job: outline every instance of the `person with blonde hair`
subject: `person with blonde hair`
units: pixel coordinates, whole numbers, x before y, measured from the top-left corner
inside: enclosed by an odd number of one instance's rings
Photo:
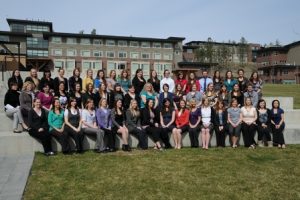
[[[92,69],[88,69],[87,72],[86,77],[83,79],[82,84],[82,92],[84,93],[86,92],[86,88],[89,83],[93,84],[94,83],[93,76],[93,71]]]
[[[32,109],[33,105],[33,100],[35,97],[33,91],[33,83],[29,81],[27,81],[23,84],[23,88],[21,93],[19,97],[20,107],[20,111],[21,111],[24,122],[23,127],[26,131],[28,128],[28,114],[31,109]]]
[[[145,103],[146,105],[147,100],[152,99],[154,102],[154,107],[155,109],[158,105],[158,101],[157,94],[155,92],[151,83],[146,83],[144,86],[144,88],[140,94],[141,99],[140,104],[140,108],[145,108]]]

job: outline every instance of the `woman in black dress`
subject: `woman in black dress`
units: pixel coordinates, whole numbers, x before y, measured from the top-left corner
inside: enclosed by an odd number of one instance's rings
[[[142,69],[137,69],[136,72],[136,74],[132,81],[132,84],[135,88],[135,93],[138,95],[140,95],[140,93],[143,89],[144,86],[146,82],[143,76],[143,72]]]
[[[18,91],[22,90],[23,84],[23,79],[21,78],[20,71],[17,69],[13,71],[12,75],[8,80],[8,87],[12,86],[11,85],[11,83],[16,83],[18,87],[17,89]]]
[[[174,121],[175,123],[175,111],[173,107],[172,106],[170,99],[166,98],[163,100],[162,107],[162,108],[160,112],[160,124],[163,130],[162,137],[163,135],[162,139],[165,145],[165,148],[172,148],[172,147],[169,141],[169,132],[171,132],[172,134],[174,127],[175,129]]]
[[[139,95],[135,94],[135,89],[133,85],[130,85],[128,91],[129,92],[125,94],[124,99],[124,109],[127,110],[130,106],[131,100],[133,100],[133,99],[137,101],[139,106],[140,104],[140,99]]]
[[[160,80],[158,79],[157,72],[155,70],[151,70],[150,77],[147,81],[147,82],[151,83],[155,92],[159,94],[160,90]]]

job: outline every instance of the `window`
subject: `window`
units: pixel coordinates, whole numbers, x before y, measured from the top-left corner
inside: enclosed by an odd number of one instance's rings
[[[94,39],[93,41],[93,45],[98,46],[102,45],[102,40]]]
[[[69,44],[77,44],[77,39],[75,38],[67,38],[67,39],[66,43]]]
[[[48,57],[48,50],[27,50],[27,56],[30,57],[37,57],[35,56],[40,57]]]
[[[283,74],[287,75],[289,71],[286,69],[284,69],[283,72]]]
[[[54,64],[55,68],[64,68],[64,60],[54,60]]]
[[[115,46],[115,41],[113,40],[106,40],[106,46]]]
[[[121,76],[120,75],[121,70],[126,69],[126,62],[122,61],[108,61],[107,64],[107,75],[108,77],[111,70],[115,70],[116,72],[117,77]]]
[[[130,47],[138,47],[139,45],[140,44],[136,41],[130,41]]]
[[[9,36],[1,35],[0,36],[0,41],[4,41],[8,42],[9,40]]]
[[[102,51],[93,51],[93,56],[96,57],[102,57],[103,56]]]
[[[142,53],[141,56],[142,59],[150,59],[150,53]]]
[[[52,43],[61,43],[62,41],[61,37],[52,37],[52,40],[51,38]]]
[[[171,54],[164,54],[163,57],[164,60],[172,60],[173,59],[173,55]]]
[[[127,52],[118,52],[118,57],[121,58],[127,58]]]
[[[172,44],[170,43],[164,43],[164,48],[169,49],[173,48],[172,47]]]
[[[106,53],[106,57],[110,58],[114,58],[115,56],[115,52],[113,51],[107,51]]]
[[[156,71],[159,78],[160,79],[164,78],[163,77],[163,74],[166,69],[171,70],[172,66],[172,64],[168,63],[154,63],[154,70]]]
[[[141,45],[142,48],[150,48],[150,43],[148,42],[142,42]]]
[[[76,56],[77,52],[75,49],[68,49],[67,52],[67,56]]]
[[[90,45],[91,44],[90,39],[86,38],[81,38],[80,40],[80,44],[85,45]]]
[[[153,43],[153,48],[161,48],[161,43]]]
[[[143,77],[147,80],[149,78],[150,72],[150,63],[144,62],[141,63],[137,62],[132,62],[131,64],[131,68],[130,72],[132,78],[133,76],[134,78],[136,70],[138,69],[142,69],[143,71]]]
[[[52,55],[55,56],[62,56],[62,49],[52,49]]]
[[[29,32],[49,32],[49,30],[50,30],[48,26],[33,25],[26,25],[26,31]]]
[[[193,49],[187,49],[187,53],[193,53]]]
[[[11,27],[11,31],[14,32],[23,32],[24,34],[25,30],[25,26],[20,24],[13,24],[9,27]]]
[[[97,70],[102,69],[102,62],[101,60],[99,61],[83,60],[82,63],[82,70],[84,71],[88,69],[92,69]]]
[[[43,48],[48,49],[48,41],[41,38],[35,38],[30,37],[26,39],[28,40],[27,41],[26,43],[28,48]]]
[[[160,60],[161,58],[161,54],[159,53],[154,53],[154,59],[156,60]]]
[[[119,42],[118,40],[118,46],[125,47],[127,46],[127,41],[120,40]]]
[[[82,50],[81,52],[81,56],[84,57],[90,57],[91,55],[90,50]]]
[[[66,70],[71,71],[75,68],[75,60],[67,60],[65,64],[66,64]]]
[[[130,58],[137,59],[139,59],[139,53],[137,52],[131,52],[130,54]]]

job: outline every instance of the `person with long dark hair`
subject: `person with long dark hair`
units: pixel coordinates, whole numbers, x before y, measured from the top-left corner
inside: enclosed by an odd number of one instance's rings
[[[235,79],[234,78],[232,73],[233,72],[229,70],[229,71],[226,72],[225,77],[224,84],[227,88],[227,91],[231,92],[233,90],[233,86],[236,84],[238,84],[237,80]]]
[[[273,144],[277,145],[279,149],[280,148],[286,148],[285,143],[283,132],[285,127],[284,115],[284,111],[281,107],[280,109],[280,104],[279,100],[274,100],[272,101],[271,118],[271,128],[273,136]]]
[[[184,76],[183,72],[181,71],[179,71],[177,77],[176,81],[175,79],[175,84],[176,85],[180,84],[182,89],[182,91],[186,91],[188,81],[187,83],[187,81]],[[176,90],[176,86],[175,86],[175,90]]]
[[[240,137],[241,131],[241,126],[242,118],[241,109],[239,108],[237,99],[233,98],[231,101],[230,106],[227,110],[228,115],[227,120],[228,120],[228,124],[229,134],[231,138],[232,148],[237,148],[237,143]]]
[[[242,91],[240,89],[238,84],[236,84],[238,83],[234,84],[233,89],[230,93],[230,97],[229,102],[233,101],[232,100],[232,99],[236,99],[238,103],[238,107],[242,108],[240,107],[244,106],[244,95]]]
[[[111,93],[111,97],[110,102],[108,102],[110,110],[111,109],[115,108],[114,107],[114,105],[117,100],[121,100],[122,101],[122,105],[123,105],[124,99],[124,94],[122,90],[122,88],[120,84],[121,83],[117,83],[114,85],[114,89]]]
[[[155,70],[151,70],[150,75],[150,77],[147,81],[147,82],[152,84],[154,91],[159,94],[160,92],[160,81],[158,77],[157,72]]]
[[[263,82],[261,78],[259,77],[258,72],[257,73],[256,71],[252,73],[249,80],[250,82],[251,84],[252,82],[253,88],[253,89],[258,95],[258,99],[261,99],[262,97],[262,92]]]
[[[64,120],[66,125],[65,128],[65,132],[71,137],[72,137],[75,142],[76,146],[76,152],[79,153],[83,153],[83,141],[84,137],[82,128],[81,127],[82,124],[81,113],[78,107],[77,108],[77,103],[75,98],[70,98],[68,106],[65,110],[64,113]]]
[[[68,80],[65,76],[64,78],[65,70],[63,68],[59,68],[58,71],[58,76],[54,78],[53,82],[54,86],[54,92],[57,93],[58,93],[60,89],[59,88],[62,81],[64,83],[65,91],[69,92],[67,91],[69,91]]]
[[[199,91],[200,91],[200,82],[197,80],[194,72],[190,72],[188,79],[188,81],[186,89],[185,92],[184,90],[185,94],[189,93],[192,89],[192,87],[195,83],[196,85],[196,90]]]
[[[69,88],[70,92],[74,93],[74,92],[76,89],[76,84],[79,84],[81,89],[82,87],[82,80],[80,76],[80,72],[81,73],[79,68],[77,66],[73,71],[73,75],[69,78],[68,83],[69,81]],[[79,104],[78,105],[79,107]]]
[[[189,104],[190,104],[190,108],[189,123],[189,131],[188,129],[191,145],[192,148],[198,148],[199,146],[199,138],[198,140],[200,130],[201,114],[201,109],[195,105],[197,105],[197,104],[195,99],[192,99]]]
[[[175,91],[173,95],[173,103],[175,110],[179,108],[180,100],[182,99],[186,100],[185,92],[181,89],[183,89],[181,85],[179,84],[178,83],[175,87]]]
[[[125,112],[124,112],[121,99],[119,99],[115,101],[114,107],[111,112],[112,124],[112,131],[116,133],[114,134],[120,134],[122,141],[122,150],[125,151],[131,151],[131,149],[128,143],[129,132],[126,126],[125,125]]]
[[[98,69],[96,76],[94,80],[94,87],[96,90],[97,91],[98,91],[100,84],[104,83],[105,85],[106,83],[105,74],[104,70],[100,69],[99,71]]]
[[[213,82],[214,90],[218,95],[218,93],[221,89],[221,87],[223,84],[222,79],[220,73],[219,69],[218,71],[217,69],[214,73],[213,80],[212,78]]]
[[[160,113],[160,126],[161,126],[163,130],[162,135],[162,139],[166,149],[172,148],[171,143],[170,145],[169,137],[168,133],[170,132],[172,133],[175,127],[174,123],[175,121],[175,111],[172,105],[171,99],[165,98],[162,103],[162,105]]]
[[[261,99],[258,101],[257,112],[257,122],[258,142],[258,146],[260,147],[264,147],[265,142],[267,142],[268,147],[272,147],[271,135],[270,132],[271,116],[271,112],[270,110],[266,108],[266,104],[265,100]]]
[[[82,101],[83,96],[81,92],[81,85],[78,81],[77,83],[76,81],[74,90],[70,91],[69,96],[73,98],[75,98],[77,107],[80,109],[83,109],[84,108],[83,104],[84,105]]]
[[[39,86],[39,91],[42,91],[46,83],[49,87],[50,94],[51,93],[55,92],[54,91],[54,81],[51,77],[51,71],[48,69],[47,69],[43,72],[43,76],[40,81]]]
[[[12,72],[12,76],[8,79],[8,85],[9,89],[12,83],[16,83],[18,87],[17,89],[18,91],[22,90],[23,84],[23,80],[20,74],[20,71],[17,69]]]
[[[214,124],[214,128],[216,136],[216,141],[217,147],[225,147],[225,141],[227,133],[227,119],[228,115],[226,110],[225,103],[222,101],[218,101],[216,105],[215,111]]]
[[[230,99],[230,94],[229,94],[225,85],[222,85],[220,91],[218,93],[218,101],[222,101],[224,103],[224,107],[227,108],[228,108]]]
[[[116,83],[117,83],[117,75],[115,70],[111,70],[109,74],[109,76],[106,80],[106,82],[108,90],[113,91]]]
[[[128,91],[130,84],[131,86],[131,82],[130,80],[128,71],[125,69],[124,68],[121,72],[121,76],[120,77],[117,81],[117,83],[119,83],[121,85],[121,89],[124,94],[126,94]]]
[[[169,91],[169,86],[168,84],[164,84],[163,87],[163,93],[162,91],[159,95],[158,102],[159,100],[159,107],[162,108],[164,99],[167,99],[165,98],[169,99],[170,102],[173,107],[173,96],[174,94],[170,92]]]
[[[139,110],[138,106],[138,102],[134,99],[132,99],[130,103],[129,109],[126,112],[126,123],[129,133],[134,135],[138,139],[139,143],[138,142],[138,147],[144,150],[148,148],[148,144],[146,132],[142,127],[141,124],[141,113]]]
[[[65,82],[60,82],[58,86],[58,90],[55,94],[55,96],[59,98],[60,104],[63,110],[64,108],[65,110],[65,106],[66,107],[68,103],[69,95],[67,91],[66,90]]]
[[[53,100],[53,96],[51,92],[50,94],[50,88],[48,84],[46,82],[43,87],[40,91],[37,96],[38,99],[40,99],[42,107],[46,112],[46,114],[48,114],[52,107]]]
[[[52,148],[51,139],[51,135],[48,131],[49,128],[47,120],[47,116],[45,110],[42,108],[40,99],[34,99],[33,101],[34,107],[30,110],[28,114],[29,128],[29,135],[41,141],[44,151],[45,155],[48,156],[54,155]]]
[[[239,69],[237,72],[238,76],[237,80],[239,85],[240,90],[243,92],[245,92],[247,88],[247,86],[249,82],[249,81],[244,75],[244,71],[243,69]]]
[[[86,86],[85,90],[85,94],[84,92],[82,96],[82,101],[83,105],[85,105],[88,99],[93,99],[95,103],[95,97],[96,99],[94,92],[94,88],[92,83],[88,83]]]
[[[125,94],[124,99],[124,109],[127,110],[130,106],[131,100],[133,100],[133,99],[137,101],[139,103],[140,103],[140,99],[139,95],[135,94],[135,89],[133,85],[130,85],[128,88],[128,92]]]
[[[106,102],[113,102],[113,98],[112,93],[107,91],[107,87],[105,83],[101,83],[99,86],[98,92],[96,92],[94,102],[95,102],[95,106],[98,107],[99,103],[102,98],[104,98],[108,101]]]
[[[59,98],[55,98],[53,102],[52,108],[48,115],[49,132],[52,136],[56,138],[61,145],[63,154],[70,154],[71,152],[71,148],[69,142],[69,138],[67,133],[65,129],[64,116],[64,111],[61,107]]]
[[[205,92],[204,93],[205,99],[206,97],[209,101],[210,106],[213,107],[215,106],[218,100],[218,94],[219,93],[215,92],[213,83],[209,83],[207,86],[207,88]]]
[[[143,90],[144,86],[146,83],[146,82],[143,76],[143,72],[142,69],[137,69],[135,75],[135,76],[132,80],[132,84],[135,88],[135,91],[137,95],[140,95],[141,91]]]

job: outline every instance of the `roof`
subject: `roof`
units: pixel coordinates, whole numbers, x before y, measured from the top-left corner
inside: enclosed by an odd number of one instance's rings
[[[291,65],[287,64],[285,65],[273,65],[269,66],[259,67],[258,70],[268,69],[273,68],[290,68],[288,69],[293,68],[300,67],[300,65]]]
[[[16,32],[4,31],[0,31],[0,35],[15,36],[21,36],[28,37],[32,37],[32,34],[30,33]]]
[[[257,50],[253,50],[258,53],[267,52],[279,51],[286,52],[288,51],[288,47],[287,49],[286,46],[274,46],[270,47],[262,47]]]
[[[52,22],[41,21],[35,20],[27,20],[17,19],[13,19],[7,18],[7,20],[6,18],[7,22],[9,25],[14,23],[18,24],[31,25],[40,25],[49,26],[50,28],[50,32],[52,32],[53,31]]]
[[[211,41],[210,43],[217,45],[224,45],[233,46],[237,46],[240,44],[238,43],[231,43],[221,42],[217,42]],[[192,45],[193,43],[202,44],[200,43],[205,44],[209,42],[207,41],[191,41],[187,43],[184,44],[187,46],[199,46],[197,45]]]
[[[296,41],[298,42],[294,42],[285,46],[287,49],[294,48],[292,47],[299,46],[300,45],[300,41]]]
[[[178,66],[181,67],[189,66],[190,67],[208,68],[212,66],[216,66],[219,64],[217,63],[208,63],[198,62],[182,61],[183,62],[178,62]]]
[[[141,41],[162,42],[169,42],[174,43],[181,42],[186,38],[180,37],[169,37],[165,39],[159,38],[154,38],[140,37],[126,36],[122,36],[104,35],[84,34],[76,33],[70,33],[56,32],[52,32],[50,33],[48,32],[43,34],[45,39],[49,39],[48,38],[53,36],[56,37],[67,37],[84,38],[103,39],[113,39],[122,40]]]

